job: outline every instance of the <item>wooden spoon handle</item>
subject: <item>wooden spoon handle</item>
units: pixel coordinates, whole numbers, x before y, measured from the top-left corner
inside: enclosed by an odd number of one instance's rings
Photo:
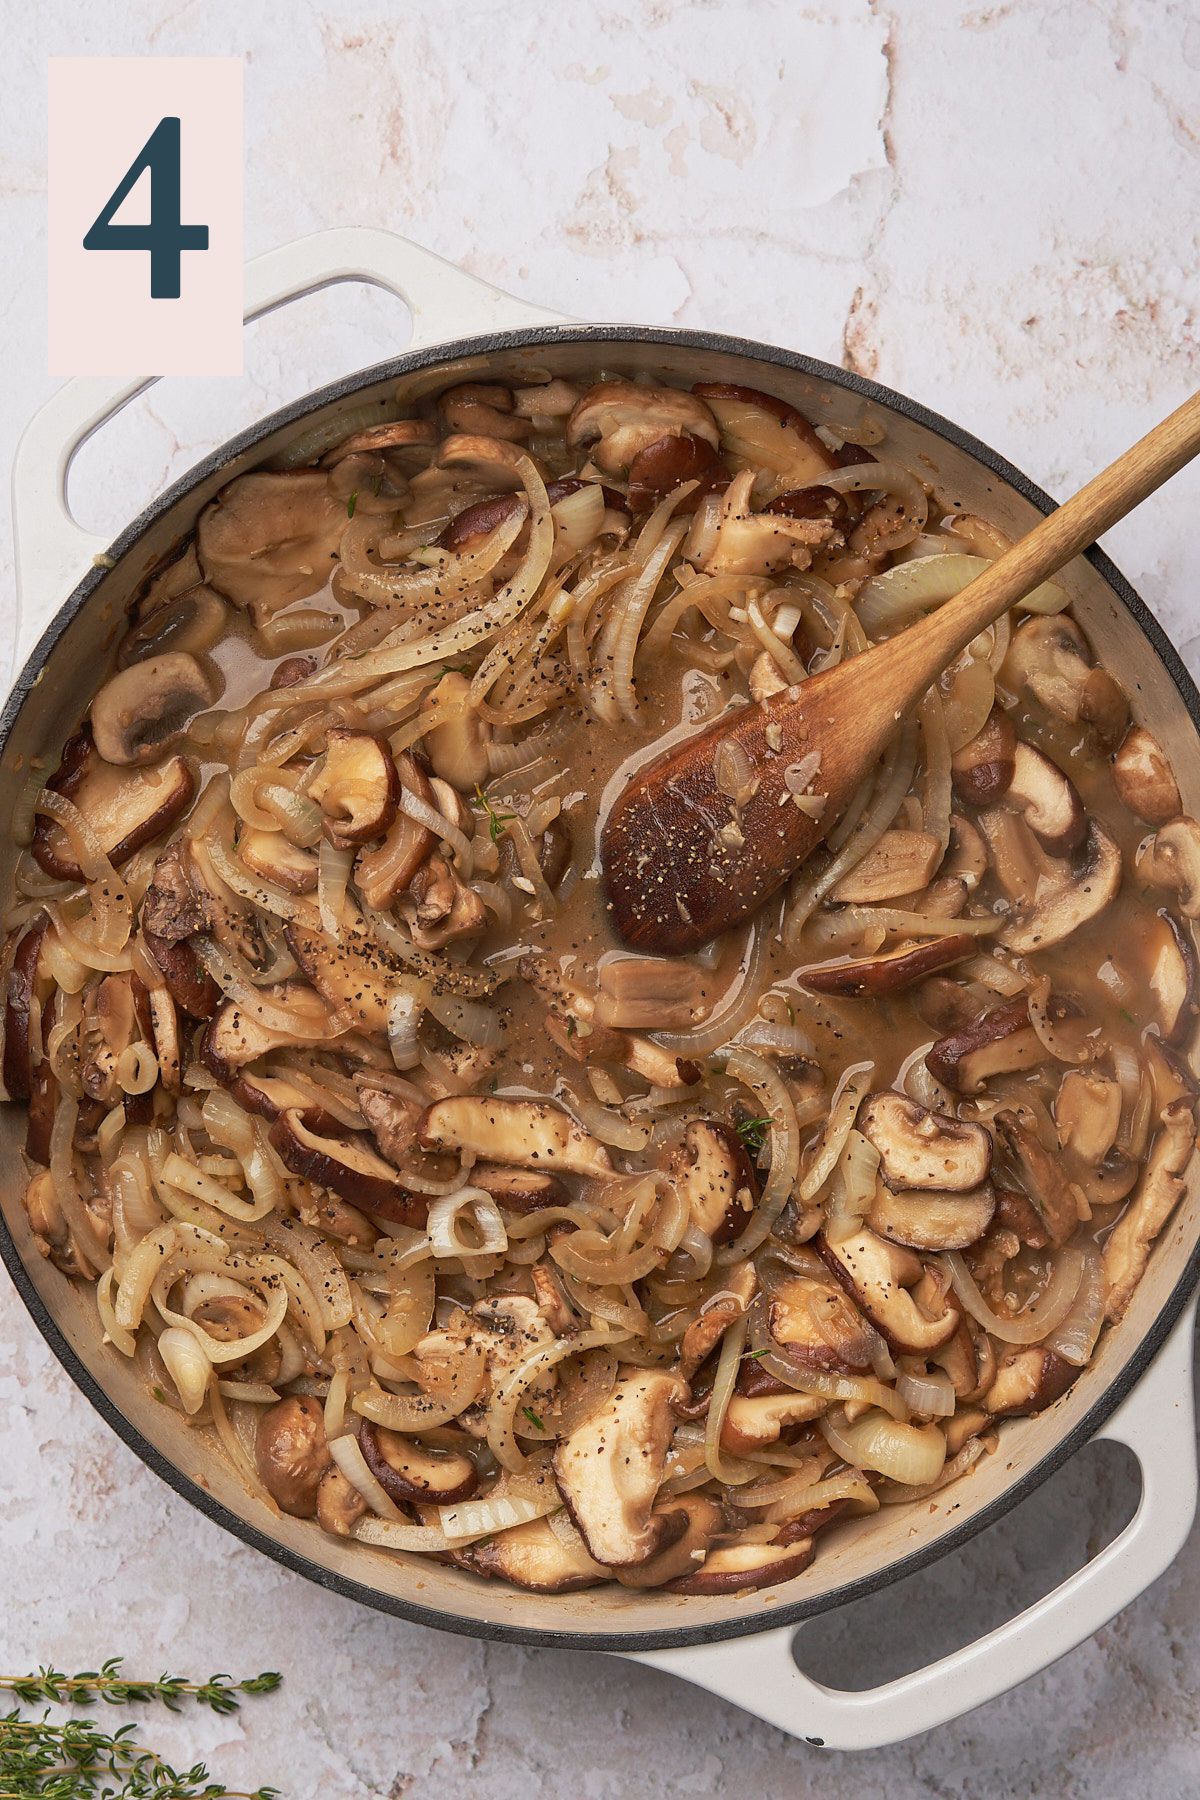
[[[1200,395],[1196,393],[1018,541],[953,600],[893,641],[905,643],[911,670],[928,662],[930,680],[982,630],[1082,551],[1200,453]]]

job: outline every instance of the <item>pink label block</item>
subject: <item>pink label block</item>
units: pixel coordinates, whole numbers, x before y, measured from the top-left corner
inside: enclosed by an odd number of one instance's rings
[[[234,375],[242,373],[243,68],[239,58],[94,57],[49,59],[49,368],[52,375]],[[180,251],[179,298],[152,298],[148,249],[84,249],[85,238],[164,117],[180,120],[180,224],[208,227],[208,247]],[[146,170],[112,216],[115,227],[150,223],[151,177]]]

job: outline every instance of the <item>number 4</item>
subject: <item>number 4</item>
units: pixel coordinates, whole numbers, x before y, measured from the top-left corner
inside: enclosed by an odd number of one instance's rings
[[[209,244],[208,226],[181,224],[181,130],[179,117],[163,117],[83,238],[85,250],[144,250],[150,253],[151,298],[179,299],[181,288],[181,253],[185,250],[205,250]],[[113,217],[144,172],[150,172],[150,222],[146,225],[116,224]]]

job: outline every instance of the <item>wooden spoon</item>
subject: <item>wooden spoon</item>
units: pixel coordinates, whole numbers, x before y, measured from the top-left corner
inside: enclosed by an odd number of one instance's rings
[[[972,639],[1133,509],[1200,451],[1200,397],[1197,393],[1014,545],[952,600],[886,642],[759,703],[734,710],[640,769],[610,809],[601,837],[602,872],[615,929],[627,944],[655,954],[677,954],[693,950],[751,915],[790,878],[846,808],[909,710]],[[808,758],[808,794],[827,796],[819,819],[795,805],[785,774]],[[734,809],[727,789],[747,767],[757,786]],[[723,744],[736,749],[717,758]]]

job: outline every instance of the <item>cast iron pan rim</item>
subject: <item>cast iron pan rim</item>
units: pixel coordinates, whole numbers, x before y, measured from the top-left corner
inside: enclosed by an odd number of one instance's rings
[[[1075,1428],[977,1515],[874,1572],[815,1598],[765,1605],[718,1622],[611,1633],[538,1629],[467,1617],[391,1596],[297,1554],[236,1515],[178,1469],[129,1422],[76,1354],[39,1296],[0,1215],[0,1254],[35,1323],[65,1370],[121,1440],[171,1488],[216,1524],[288,1569],[345,1598],[417,1623],[471,1637],[531,1646],[618,1651],[655,1651],[718,1642],[794,1625],[883,1588],[929,1565],[1008,1513],[1054,1473],[1095,1434],[1133,1389],[1168,1336],[1200,1276],[1200,1240],[1148,1333]],[[941,416],[882,385],[801,354],[736,337],[696,331],[612,325],[529,328],[460,340],[393,359],[343,379],[291,404],[230,440],[159,497],[110,547],[115,561],[128,552],[147,529],[199,483],[285,425],[366,386],[460,357],[559,343],[649,343],[745,356],[830,382],[866,400],[880,403],[963,450],[1046,514],[1056,502],[993,449]],[[1136,622],[1162,661],[1200,735],[1200,694],[1162,627],[1107,556],[1094,547],[1087,557]],[[108,571],[97,567],[86,575],[47,628],[17,679],[0,718],[0,756],[26,697],[53,649]],[[786,1591],[786,1584],[763,1592],[774,1597]]]

